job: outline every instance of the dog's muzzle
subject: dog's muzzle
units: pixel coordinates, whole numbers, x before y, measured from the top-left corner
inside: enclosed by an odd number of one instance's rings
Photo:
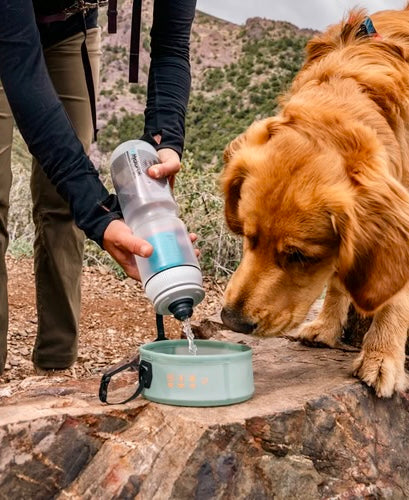
[[[247,334],[251,334],[255,329],[258,326],[244,317],[236,310],[230,307],[224,307],[221,312],[221,318],[225,326],[232,330],[236,332]]]

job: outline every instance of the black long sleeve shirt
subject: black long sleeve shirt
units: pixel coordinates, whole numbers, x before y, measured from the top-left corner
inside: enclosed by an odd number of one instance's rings
[[[97,172],[85,152],[55,91],[47,72],[39,33],[36,24],[32,2],[25,0],[0,0],[0,76],[17,124],[31,152],[35,156],[61,196],[68,202],[76,224],[91,238],[102,246],[103,234],[109,222],[122,216],[115,196],[109,194],[101,182]],[[150,136],[160,132],[162,136],[161,148],[170,147],[181,153],[183,148],[184,118],[190,87],[189,36],[195,8],[195,0],[155,0],[155,11],[152,32],[152,59],[149,79],[145,134]],[[78,33],[83,28],[79,24]]]
[[[108,198],[109,194],[101,182],[97,172],[85,152],[57,95],[49,77],[45,63],[39,33],[35,20],[32,2],[27,0],[0,0],[0,76],[11,108],[17,124],[30,151],[39,161],[46,174],[62,196],[68,202],[76,224],[92,239],[102,245],[103,234],[108,224],[121,216],[118,205],[112,212],[103,207],[114,200]]]
[[[145,111],[145,138],[157,134],[161,134],[161,143],[156,149],[168,147],[182,155],[185,131],[184,122],[189,96],[191,81],[189,50],[190,33],[195,14],[196,0],[155,0],[153,22],[151,33],[151,61],[148,84],[148,92],[147,105]]]

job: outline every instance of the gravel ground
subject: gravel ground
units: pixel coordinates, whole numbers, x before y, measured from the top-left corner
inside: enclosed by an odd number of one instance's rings
[[[155,315],[152,305],[144,295],[141,285],[130,279],[120,280],[110,271],[95,267],[84,268],[82,283],[82,305],[78,361],[71,369],[57,372],[59,376],[74,378],[82,378],[101,373],[106,367],[136,353],[138,345],[154,340],[156,336]],[[32,349],[35,341],[37,322],[36,317],[34,280],[32,259],[15,259],[8,256],[7,263],[9,278],[9,320],[8,357],[5,372],[0,378],[0,384],[20,380],[45,373],[36,373],[31,360]],[[223,281],[205,279],[206,296],[203,302],[195,308],[192,320],[200,321],[220,311],[224,285]],[[170,338],[180,338],[182,334],[181,324],[172,317],[165,317],[165,325],[166,335]],[[51,371],[49,375],[56,374]]]

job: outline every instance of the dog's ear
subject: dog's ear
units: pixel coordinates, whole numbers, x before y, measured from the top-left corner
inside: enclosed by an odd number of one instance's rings
[[[223,156],[224,167],[226,168],[229,164],[229,163],[235,154],[237,152],[241,149],[242,145],[246,142],[246,134],[242,133],[230,142],[226,147],[224,151]]]
[[[305,66],[309,65],[310,63],[326,56],[340,46],[356,42],[356,34],[365,18],[367,14],[364,9],[355,8],[350,11],[347,18],[339,25],[332,25],[322,34],[316,35],[309,40],[306,46],[306,55]]]
[[[282,125],[289,123],[290,119],[284,118],[272,117],[256,121],[243,133],[228,144],[224,151],[223,157],[224,163],[224,168],[221,181],[225,197],[225,216],[227,223],[231,230],[237,234],[242,234],[242,224],[238,216],[238,205],[240,198],[241,187],[248,173],[248,168],[244,161],[240,161],[240,152],[244,146],[253,147],[261,146],[267,143],[270,138],[276,134]]]
[[[221,180],[225,199],[225,217],[227,224],[232,231],[237,234],[242,235],[243,231],[242,223],[238,216],[238,206],[240,197],[241,188],[248,171],[238,162],[231,162],[226,164]]]
[[[361,170],[353,180],[353,202],[343,215],[336,217],[336,225],[341,240],[339,256],[339,275],[345,287],[351,295],[356,306],[364,313],[371,313],[378,309],[402,288],[409,279],[409,196],[406,190],[388,174],[378,178],[374,177],[363,183],[363,175]]]
[[[327,37],[319,36],[315,36],[307,43],[306,48],[306,55],[305,66],[306,66],[317,60],[326,56],[336,48],[336,44],[332,40]]]
[[[260,146],[266,143],[270,138],[276,134],[282,125],[290,124],[292,118],[274,117],[270,117],[265,119],[256,121],[252,123],[245,133],[242,133],[228,144],[224,151],[223,158],[225,166],[229,163],[235,154],[246,144],[250,146]]]
[[[291,120],[290,118],[278,117],[271,117],[261,120],[257,120],[247,129],[246,134],[246,138],[250,146],[261,146],[269,141],[269,139],[275,135],[280,129],[283,125],[288,124]]]

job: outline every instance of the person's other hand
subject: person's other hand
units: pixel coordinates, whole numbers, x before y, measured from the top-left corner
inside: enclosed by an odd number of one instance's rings
[[[198,237],[195,233],[189,233],[189,236],[192,243],[193,244],[197,241]],[[196,247],[194,250],[196,257],[198,257],[200,256],[200,252]]]
[[[140,276],[134,255],[138,255],[142,257],[148,257],[153,253],[153,248],[151,244],[144,240],[135,236],[127,225],[121,220],[113,220],[107,227],[103,236],[103,247],[124,270],[129,277],[140,280]]]
[[[178,153],[172,149],[168,148],[163,148],[158,151],[158,155],[160,160],[160,163],[151,166],[148,171],[150,176],[156,179],[168,177],[169,182],[171,187],[173,188],[175,176],[179,171],[181,167],[180,159]]]

